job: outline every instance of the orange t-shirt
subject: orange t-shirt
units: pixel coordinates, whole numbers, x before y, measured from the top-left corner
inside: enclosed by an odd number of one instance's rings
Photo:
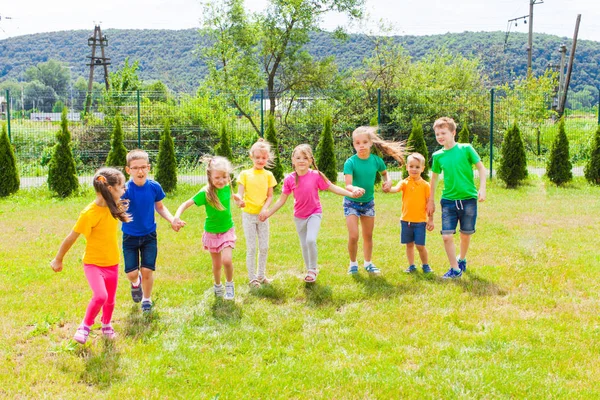
[[[401,220],[408,222],[427,222],[426,205],[430,195],[430,185],[426,180],[420,179],[416,181],[409,177],[401,181],[400,190],[402,193],[402,215]]]

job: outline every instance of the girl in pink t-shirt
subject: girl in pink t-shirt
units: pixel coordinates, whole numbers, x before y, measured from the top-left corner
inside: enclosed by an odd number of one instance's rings
[[[346,190],[330,182],[316,167],[311,147],[307,144],[303,144],[296,147],[292,154],[292,162],[295,172],[287,176],[284,180],[282,194],[272,208],[260,213],[259,217],[261,221],[266,220],[285,204],[291,192],[294,196],[294,218],[301,245],[302,253],[307,273],[304,279],[307,283],[315,282],[318,274],[317,263],[317,252],[316,241],[322,218],[322,209],[319,198],[318,190],[326,190],[342,196],[359,197],[364,194],[364,189],[356,188],[352,191]],[[315,169],[309,169],[310,165]]]

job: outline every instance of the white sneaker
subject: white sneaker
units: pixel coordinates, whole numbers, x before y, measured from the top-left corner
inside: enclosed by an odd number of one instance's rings
[[[216,285],[215,283],[214,288],[214,293],[216,297],[223,297],[224,295],[224,288],[222,284]]]
[[[234,285],[233,281],[231,282],[226,282],[225,287],[225,291],[224,300],[234,300],[234,294],[235,290],[234,289]]]

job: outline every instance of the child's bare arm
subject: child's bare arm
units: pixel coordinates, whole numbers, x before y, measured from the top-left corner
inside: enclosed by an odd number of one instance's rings
[[[428,215],[432,215],[435,211],[435,191],[438,178],[439,175],[436,173],[432,173],[431,177],[430,186],[430,196],[428,201],[426,210]]]
[[[364,189],[353,186],[354,189],[352,191],[344,189],[332,183],[332,184],[326,189],[331,192],[339,195],[344,196],[355,198],[361,197],[364,193]]]
[[[62,271],[63,267],[63,259],[65,255],[76,241],[80,234],[72,230],[69,235],[64,239],[60,246],[57,254],[54,259],[50,262],[51,268],[56,272]]]
[[[239,208],[243,208],[245,207],[245,203],[242,197],[241,197],[237,194],[234,193],[232,196],[234,200],[234,201]]]
[[[273,196],[273,187],[270,187],[268,190],[266,200],[261,210],[268,210],[271,204],[272,204]]]
[[[392,183],[391,177],[387,170],[383,170],[385,171],[381,171],[380,173],[383,179],[382,188],[383,191],[387,193],[390,190]]]
[[[183,226],[186,223],[180,219],[181,216],[185,210],[195,204],[193,199],[189,199],[180,205],[177,210],[173,218],[173,224],[179,225]]]
[[[273,206],[271,209],[262,211],[259,215],[259,220],[264,222],[265,220],[271,216],[283,206],[286,202],[289,195],[282,193],[278,200],[277,201]]]
[[[478,198],[479,202],[482,202],[486,200],[486,187],[487,171],[482,162],[480,160],[479,162],[475,164],[479,174],[480,185],[478,193]]]

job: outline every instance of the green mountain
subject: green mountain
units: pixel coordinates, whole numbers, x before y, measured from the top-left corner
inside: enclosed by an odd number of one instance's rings
[[[200,49],[209,42],[196,29],[178,30],[127,30],[109,29],[104,32],[108,39],[107,55],[113,64],[108,68],[114,70],[120,67],[127,56],[132,61],[139,60],[139,74],[144,81],[161,80],[172,90],[193,92],[206,72],[206,67],[200,58]],[[465,32],[440,35],[420,36],[397,36],[393,39],[402,45],[414,59],[419,59],[428,53],[442,47],[469,57],[478,57],[485,73],[489,76],[492,85],[509,81],[513,76],[525,76],[527,57],[527,35],[523,33],[511,33],[506,46],[504,32]],[[71,68],[73,78],[89,76],[88,57],[92,52],[86,41],[93,31],[76,30],[27,35],[0,40],[0,81],[8,79],[20,79],[22,74],[28,67],[53,59],[67,63]],[[313,34],[307,50],[317,58],[334,55],[341,70],[359,67],[363,59],[370,56],[374,45],[372,38],[365,35],[355,34],[349,36],[346,42],[338,42],[330,32],[318,32]],[[600,74],[600,42],[581,40],[578,41],[571,85],[573,91],[587,90],[595,94]],[[564,43],[570,52],[572,39],[543,34],[534,34],[533,69],[535,74],[541,74],[547,67],[560,61],[559,46]],[[102,69],[95,69],[95,79],[102,81]]]

